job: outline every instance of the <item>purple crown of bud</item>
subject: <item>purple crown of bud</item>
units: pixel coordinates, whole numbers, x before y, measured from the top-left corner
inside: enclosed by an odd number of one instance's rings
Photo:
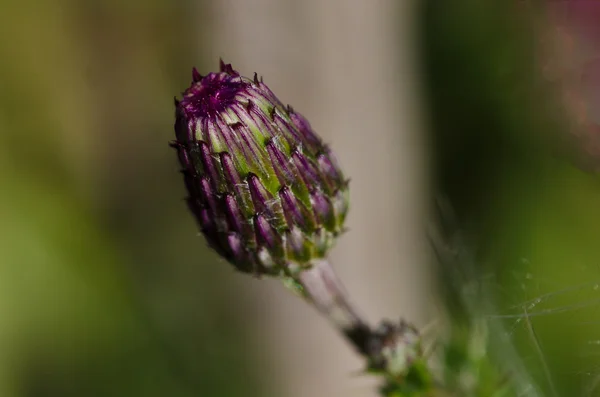
[[[343,231],[343,224],[348,206],[348,184],[329,149],[316,134],[306,119],[290,107],[285,107],[255,73],[253,80],[242,76],[229,65],[221,62],[220,72],[201,76],[194,68],[192,85],[184,92],[181,100],[176,100],[176,140],[171,144],[177,149],[188,194],[187,202],[210,246],[241,271],[258,274],[289,275],[310,267],[312,261],[325,256],[333,244],[335,237]]]

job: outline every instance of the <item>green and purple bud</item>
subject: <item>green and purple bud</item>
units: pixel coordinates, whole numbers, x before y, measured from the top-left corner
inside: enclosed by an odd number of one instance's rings
[[[239,270],[257,275],[281,276],[286,284],[310,302],[339,329],[358,351],[367,358],[369,371],[399,376],[408,371],[420,351],[416,331],[403,325],[398,326],[385,322],[377,329],[373,330],[355,309],[326,257],[336,238],[344,229],[344,221],[348,208],[348,181],[341,172],[331,152],[304,117],[289,106],[285,106],[255,74],[253,79],[243,77],[228,64],[221,63],[220,72],[201,76],[194,68],[192,84],[176,102],[175,140],[171,145],[177,149],[188,194],[187,202],[210,246]]]
[[[181,100],[176,100],[176,140],[171,144],[177,149],[188,193],[187,202],[210,246],[239,270],[256,274],[293,275],[312,266],[315,260],[325,257],[338,235],[342,232],[348,205],[348,184],[330,151],[303,116],[283,104],[255,74],[253,79],[243,77],[228,64],[221,63],[220,72],[201,76],[194,68],[192,85],[184,92]]]

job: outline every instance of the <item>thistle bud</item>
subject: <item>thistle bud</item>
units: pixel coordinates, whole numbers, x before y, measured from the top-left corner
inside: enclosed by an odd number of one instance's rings
[[[253,79],[243,77],[228,64],[221,63],[220,72],[201,76],[194,68],[192,85],[184,92],[181,100],[175,100],[176,110],[175,134],[177,139],[172,144],[178,152],[188,194],[187,203],[209,245],[239,270],[256,274],[291,275],[311,267],[314,261],[325,256],[342,230],[348,206],[348,184],[330,151],[303,116],[281,102],[256,74]]]

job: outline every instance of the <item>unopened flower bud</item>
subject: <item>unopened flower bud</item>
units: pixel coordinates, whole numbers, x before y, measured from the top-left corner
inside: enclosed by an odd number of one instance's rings
[[[201,76],[194,68],[192,85],[184,92],[181,100],[176,100],[176,140],[171,144],[177,149],[188,194],[187,202],[210,246],[241,271],[258,274],[291,275],[311,267],[314,261],[325,256],[333,244],[335,237],[341,233],[348,206],[348,184],[329,149],[316,134],[306,119],[290,107],[286,107],[256,75],[251,79],[242,76],[229,65],[221,62],[220,72]]]

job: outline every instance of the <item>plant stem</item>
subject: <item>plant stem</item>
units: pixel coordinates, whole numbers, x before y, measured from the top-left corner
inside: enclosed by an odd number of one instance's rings
[[[327,318],[332,322],[335,328],[342,332],[345,336],[360,353],[368,357],[373,354],[373,333],[371,328],[351,303],[341,282],[328,261],[323,259],[316,261],[311,269],[303,271],[297,276],[296,282],[300,284],[304,297],[308,300]]]

